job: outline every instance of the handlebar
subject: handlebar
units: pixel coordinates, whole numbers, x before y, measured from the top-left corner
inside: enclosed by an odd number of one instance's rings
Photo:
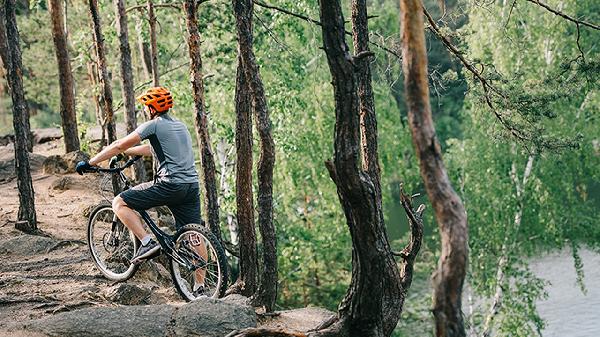
[[[95,172],[112,173],[116,173],[120,172],[129,167],[133,165],[135,161],[139,160],[142,156],[138,155],[128,160],[122,167],[110,168],[106,169],[106,168],[97,167],[92,167],[88,170],[85,171],[89,172]]]

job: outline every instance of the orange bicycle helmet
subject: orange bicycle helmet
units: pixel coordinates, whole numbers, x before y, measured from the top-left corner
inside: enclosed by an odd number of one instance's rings
[[[141,95],[136,98],[141,103],[145,105],[153,107],[157,113],[161,113],[169,110],[173,105],[173,100],[171,94],[167,88],[161,87],[154,87],[149,89]]]

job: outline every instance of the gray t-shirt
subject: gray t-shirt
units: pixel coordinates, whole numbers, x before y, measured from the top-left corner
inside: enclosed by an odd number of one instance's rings
[[[191,136],[185,124],[167,114],[163,114],[153,119],[142,124],[135,130],[143,140],[149,139],[151,146],[153,155],[158,164],[156,173],[158,181],[164,181],[176,183],[191,183],[198,182],[198,174],[195,167]]]

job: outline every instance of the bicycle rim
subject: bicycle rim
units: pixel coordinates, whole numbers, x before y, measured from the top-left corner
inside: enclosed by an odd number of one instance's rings
[[[105,277],[111,280],[118,281],[124,281],[131,277],[138,268],[130,262],[137,248],[137,242],[134,236],[118,219],[109,205],[104,205],[99,207],[91,213],[88,228],[88,244],[93,261]]]
[[[170,260],[170,267],[173,281],[178,291],[183,298],[188,301],[192,301],[201,297],[217,298],[223,295],[226,286],[227,274],[226,258],[220,245],[211,233],[201,227],[194,225],[187,225],[181,229],[175,240],[175,253],[182,257],[191,264],[193,268],[189,269],[189,265],[181,265],[172,258]],[[204,285],[204,291],[200,292],[196,290],[200,284]]]

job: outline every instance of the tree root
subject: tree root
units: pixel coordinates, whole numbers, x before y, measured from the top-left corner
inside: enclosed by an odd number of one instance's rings
[[[252,328],[245,329],[233,331],[224,337],[307,337],[307,335],[303,333],[294,332],[277,329]]]

